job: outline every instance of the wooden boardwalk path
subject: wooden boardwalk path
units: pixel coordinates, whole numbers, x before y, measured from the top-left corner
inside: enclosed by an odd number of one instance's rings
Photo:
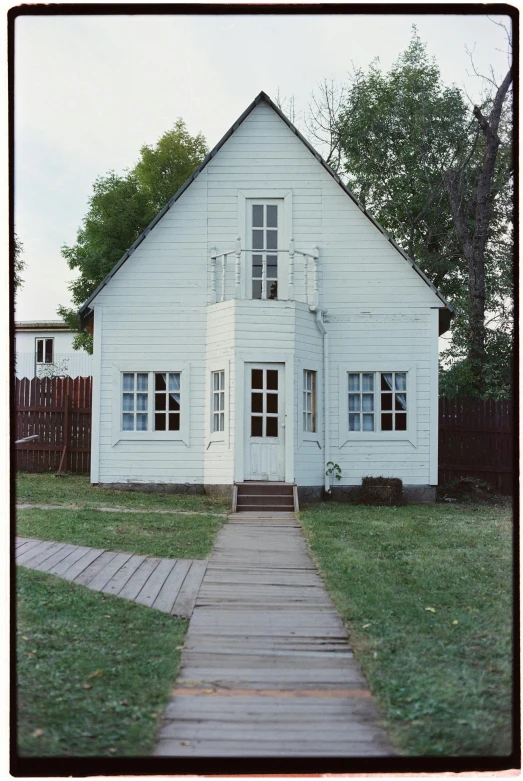
[[[97,591],[122,597],[182,618],[190,618],[207,565],[207,560],[164,559],[116,552],[69,544],[16,537],[15,564],[43,572],[47,572]]]
[[[389,756],[394,754],[382,729],[367,685],[354,659],[343,624],[310,557],[303,535],[294,513],[236,513],[220,531],[200,589],[182,653],[180,672],[159,728],[156,756]]]

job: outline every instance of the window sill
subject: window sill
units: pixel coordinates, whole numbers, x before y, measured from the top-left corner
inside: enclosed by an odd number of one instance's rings
[[[184,439],[182,433],[179,431],[165,432],[167,431],[119,431],[116,435],[113,446],[122,441],[181,441],[187,444]]]
[[[357,442],[362,441],[366,442],[381,441],[409,441],[415,448],[417,445],[415,434],[408,431],[400,431],[370,432],[346,432],[344,437],[341,438],[339,445],[340,448],[351,442]]]

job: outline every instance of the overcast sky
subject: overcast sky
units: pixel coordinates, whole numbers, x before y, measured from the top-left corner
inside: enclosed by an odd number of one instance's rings
[[[507,69],[505,33],[485,16],[371,15],[282,16],[131,16],[17,17],[15,25],[15,230],[23,243],[26,266],[24,287],[17,300],[17,320],[55,319],[58,304],[71,304],[67,285],[73,275],[60,255],[60,246],[74,243],[96,178],[112,169],[120,172],[136,163],[141,145],[152,144],[182,116],[192,134],[202,131],[211,149],[262,89],[275,99],[278,87],[282,96],[294,96],[297,111],[305,109],[311,92],[324,77],[344,81],[352,63],[364,69],[376,56],[387,69],[409,44],[412,24],[416,24],[430,55],[435,55],[445,82],[465,88],[473,99],[478,96],[481,84],[473,74],[467,50],[473,50],[476,69],[488,73],[490,66],[502,77]]]

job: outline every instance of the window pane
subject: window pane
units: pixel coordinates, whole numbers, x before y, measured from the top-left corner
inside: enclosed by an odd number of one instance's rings
[[[148,373],[137,373],[137,391],[148,391]]]
[[[358,374],[351,374],[350,372],[349,377],[349,391],[359,391],[360,389],[360,375]]]
[[[374,374],[370,373],[363,373],[362,376],[362,391],[374,391]]]
[[[137,396],[137,410],[144,411],[148,410],[147,409],[147,405],[148,395],[143,393],[138,393]]]
[[[262,284],[261,280],[253,280],[252,287],[252,298],[260,300],[262,296]]]
[[[252,221],[253,227],[263,227],[263,205],[253,205],[252,210]]]
[[[257,369],[252,369],[251,376],[252,379],[251,384],[252,389],[263,389],[263,370]]]
[[[263,412],[263,393],[252,393],[251,396],[252,403],[251,410],[252,412],[261,413]]]
[[[384,413],[381,417],[381,427],[382,431],[392,431],[392,421],[393,417],[392,413]]]
[[[48,363],[52,363],[53,359],[53,339],[46,339],[45,342],[45,362]]]
[[[363,414],[363,431],[374,431],[374,415],[372,414]]]
[[[180,430],[180,413],[170,413],[168,417],[169,417],[169,431],[176,431]]]
[[[381,396],[381,406],[382,410],[392,410],[392,394],[386,393],[382,393]]]
[[[180,373],[169,373],[169,391],[180,391]]]
[[[264,234],[264,230],[252,230],[252,250],[259,250],[264,248],[263,240]]]
[[[262,255],[253,255],[252,262],[252,274],[253,278],[261,279],[262,275]]]
[[[312,388],[312,373],[308,371],[305,371],[305,375],[306,385],[307,390],[311,390]]]
[[[134,391],[134,373],[123,373],[123,391]]]
[[[361,398],[359,394],[349,394],[349,411],[359,411],[360,409],[360,398]]]
[[[219,413],[214,413],[213,416],[213,431],[218,431],[219,429]]]
[[[349,414],[349,431],[359,431],[360,429],[360,415],[358,414]]]
[[[273,228],[277,228],[277,210],[278,210],[276,205],[267,205],[267,226]]]
[[[123,396],[123,410],[126,411],[133,411],[134,409],[134,394],[130,393],[124,393]]]
[[[276,300],[277,298],[277,283],[276,281],[269,283],[268,288],[267,295],[267,299],[272,300]]]
[[[41,363],[42,361],[43,363],[43,340],[40,339],[36,341],[37,347],[37,351],[36,349],[37,355],[37,362]]]
[[[219,411],[219,394],[217,393],[213,393],[213,411]]]
[[[166,424],[166,414],[164,413],[156,413],[155,416],[155,430],[165,430]]]
[[[215,390],[219,390],[220,377],[218,372],[214,372],[216,373],[213,373],[213,389]]]
[[[166,395],[163,393],[158,393],[156,394],[155,395],[155,410],[165,410],[166,408]]]
[[[179,411],[180,409],[180,394],[178,393],[170,393],[169,396],[169,410],[174,410]]]
[[[267,390],[278,390],[278,370],[267,370]]]
[[[266,249],[271,250],[277,249],[277,231],[273,230],[268,230],[266,233]]]
[[[263,418],[260,416],[251,416],[251,437],[261,437],[262,435]]]
[[[404,393],[396,393],[395,396],[395,409],[398,410],[406,410],[406,394]]]
[[[277,279],[277,255],[266,255],[267,273],[267,279]]]
[[[267,413],[278,413],[278,394],[267,394]]]
[[[134,430],[134,414],[123,413],[122,431],[130,431]]]
[[[224,412],[220,413],[220,426],[219,430],[222,431],[224,431]]]
[[[136,429],[139,431],[146,431],[147,429],[147,413],[138,413],[136,416]]]
[[[406,373],[396,373],[395,376],[395,386],[396,390],[398,390],[402,391],[406,390]]]
[[[406,413],[397,413],[395,417],[395,426],[396,430],[399,430],[403,431],[407,430],[407,417]]]
[[[155,373],[155,391],[166,391],[166,373]]]
[[[278,417],[266,417],[266,437],[278,437]]]
[[[225,406],[224,403],[224,393],[223,391],[219,393],[220,401],[220,405],[219,409],[222,411],[223,411]]]
[[[374,411],[374,398],[373,394],[363,394],[362,399],[362,408],[364,412],[370,412]]]
[[[219,373],[220,379],[220,388],[223,392],[225,386],[224,381],[224,371],[222,371]]]
[[[381,390],[392,390],[392,373],[382,373],[381,376]]]

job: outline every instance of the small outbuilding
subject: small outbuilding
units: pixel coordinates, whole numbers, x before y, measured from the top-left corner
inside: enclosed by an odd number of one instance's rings
[[[275,104],[262,91],[118,263],[81,309],[82,324],[94,332],[92,482],[103,486],[153,485],[157,490],[230,492],[234,484],[263,481],[297,486],[301,497],[311,498],[330,488],[329,461],[336,465],[333,490],[340,498],[359,487],[364,476],[401,477],[408,497],[417,500],[433,500],[438,472],[438,336],[448,330],[453,309],[416,265],[369,214]]]

